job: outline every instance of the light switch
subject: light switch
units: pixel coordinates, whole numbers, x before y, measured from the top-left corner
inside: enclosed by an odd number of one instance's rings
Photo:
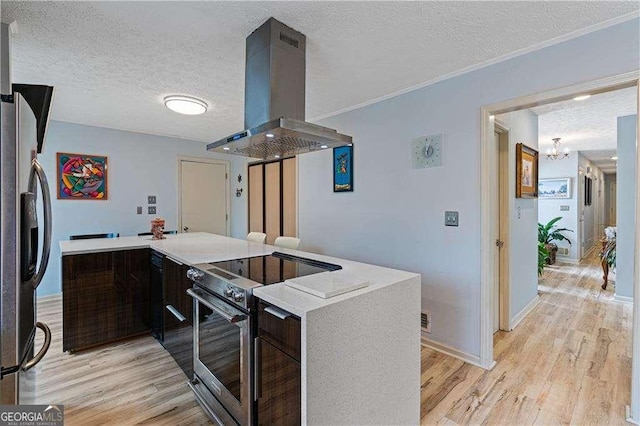
[[[560,211],[568,211],[570,210],[570,206],[568,205],[561,205],[560,207]]]
[[[156,206],[148,206],[148,214],[156,214]]]
[[[142,206],[137,206],[136,211],[138,215],[141,215],[142,213]]]
[[[445,211],[445,226],[459,226],[459,212],[455,211]]]
[[[156,196],[154,195],[149,195],[148,198],[148,204],[156,204]]]

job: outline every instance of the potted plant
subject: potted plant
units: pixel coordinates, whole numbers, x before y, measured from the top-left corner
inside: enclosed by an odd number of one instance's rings
[[[546,263],[550,265],[555,263],[556,255],[558,248],[554,241],[567,241],[571,246],[571,241],[562,232],[573,232],[572,230],[565,228],[558,228],[555,224],[563,218],[561,217],[557,217],[549,221],[546,225],[538,223],[538,241],[543,244],[548,253],[546,260]]]
[[[541,276],[546,263],[546,259],[549,257],[549,253],[545,247],[545,244],[538,242],[538,275]]]

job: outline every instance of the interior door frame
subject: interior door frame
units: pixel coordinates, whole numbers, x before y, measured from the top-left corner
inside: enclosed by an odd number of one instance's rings
[[[497,233],[495,226],[497,192],[494,183],[496,179],[496,169],[490,165],[495,164],[494,116],[500,114],[571,99],[577,95],[585,93],[596,94],[629,87],[638,87],[639,79],[638,71],[631,72],[512,99],[480,107],[481,177],[481,256],[480,353],[479,365],[486,369],[492,369],[495,365],[493,354],[493,285],[497,272],[495,268],[495,237]],[[634,265],[635,269],[634,316],[632,333],[640,330],[640,269],[640,221],[637,222],[635,231],[636,249]],[[636,410],[640,410],[640,339],[634,339],[633,366],[636,377],[632,384],[632,399],[637,407]],[[640,207],[640,185],[637,185],[636,205]],[[632,410],[632,414],[636,420],[640,415]],[[636,160],[640,165],[640,154]]]
[[[182,177],[181,179],[182,162],[192,162],[210,164],[225,165],[225,201],[226,223],[226,236],[230,236],[230,220],[231,216],[230,211],[230,181],[229,177],[230,173],[230,161],[208,158],[181,156],[177,156],[177,178],[178,186],[177,190],[178,218],[178,232],[182,233],[183,228],[182,221],[182,204],[181,200],[182,194]]]

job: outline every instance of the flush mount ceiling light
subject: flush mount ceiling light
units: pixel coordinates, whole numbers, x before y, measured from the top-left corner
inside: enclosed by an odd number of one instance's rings
[[[208,106],[207,103],[199,99],[187,96],[177,95],[172,95],[164,98],[164,103],[166,107],[175,112],[187,115],[197,115],[202,114],[207,111]]]
[[[585,100],[591,97],[591,95],[590,94],[587,94],[583,95],[577,96],[572,99],[575,101],[580,101]]]
[[[548,149],[546,154],[546,158],[552,160],[564,159],[569,157],[569,150],[565,147],[561,153],[560,148],[560,138],[553,138],[553,148]]]
[[[616,160],[619,158],[616,156],[612,156],[611,158],[612,160]]]

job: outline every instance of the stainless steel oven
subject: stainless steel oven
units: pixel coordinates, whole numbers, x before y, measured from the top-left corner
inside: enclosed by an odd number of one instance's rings
[[[193,335],[194,341],[194,372],[199,380],[240,424],[247,425],[251,424],[252,401],[250,391],[251,319],[250,315],[196,287],[187,291],[195,302]],[[228,424],[228,420],[218,419],[221,423]]]
[[[194,348],[194,378],[189,384],[201,405],[211,419],[222,425],[238,424],[248,426],[260,422],[255,413],[256,406],[252,392],[255,387],[253,381],[253,340],[256,328],[256,313],[253,296],[253,288],[282,282],[290,278],[341,269],[341,266],[277,252],[270,255],[199,264],[189,269],[186,276],[195,283],[187,292],[194,300],[194,322],[193,326]]]

